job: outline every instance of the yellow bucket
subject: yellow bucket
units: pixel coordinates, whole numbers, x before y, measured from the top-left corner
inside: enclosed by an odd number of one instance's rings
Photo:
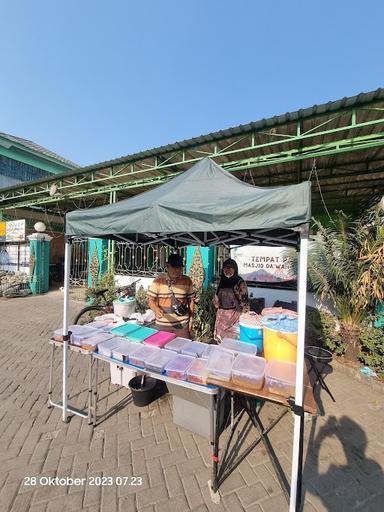
[[[283,332],[268,327],[264,325],[263,330],[264,357],[267,361],[272,360],[279,360],[292,362],[296,362],[297,342],[297,332]]]

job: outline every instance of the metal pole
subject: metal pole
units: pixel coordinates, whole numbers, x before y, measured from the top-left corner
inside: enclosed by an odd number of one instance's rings
[[[65,244],[65,255],[64,278],[64,296],[63,319],[63,372],[62,407],[63,405],[62,414],[62,420],[66,423],[68,422],[67,411],[67,385],[68,369],[67,365],[68,349],[68,328],[69,306],[69,279],[70,273],[71,251],[71,244],[69,239],[66,239]]]
[[[307,279],[307,263],[308,241],[308,226],[305,226],[300,233],[300,250],[299,261],[298,284],[298,333],[297,348],[296,371],[295,405],[296,409],[294,419],[294,430],[293,447],[292,464],[291,483],[290,504],[289,511],[294,512],[299,509],[301,498],[301,458],[300,451],[302,451],[302,424],[303,418],[299,411],[302,407],[303,403],[303,381],[304,359],[305,327],[306,303]]]

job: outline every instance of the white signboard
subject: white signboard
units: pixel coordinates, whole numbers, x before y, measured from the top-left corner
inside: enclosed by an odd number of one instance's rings
[[[238,264],[239,273],[243,279],[247,281],[264,282],[281,282],[296,279],[296,277],[292,272],[288,263],[287,256],[288,248],[284,247],[245,246],[241,247],[235,247],[231,248],[231,256]]]
[[[9,242],[13,242],[24,241],[25,239],[25,219],[21,220],[9,221],[6,222],[6,241]]]

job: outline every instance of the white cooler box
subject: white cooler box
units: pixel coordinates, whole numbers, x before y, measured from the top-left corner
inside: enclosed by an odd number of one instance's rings
[[[110,363],[111,383],[126,387],[128,388],[129,381],[136,376],[136,371],[132,370],[117,363]]]

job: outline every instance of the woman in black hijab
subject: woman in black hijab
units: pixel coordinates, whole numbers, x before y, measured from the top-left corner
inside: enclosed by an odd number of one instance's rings
[[[214,334],[215,341],[219,343],[226,337],[233,338],[237,334],[234,328],[238,322],[241,314],[245,312],[249,311],[249,303],[247,286],[243,279],[238,274],[238,268],[237,264],[234,260],[230,258],[224,261],[220,279],[216,294],[214,300],[214,304],[217,310]]]

